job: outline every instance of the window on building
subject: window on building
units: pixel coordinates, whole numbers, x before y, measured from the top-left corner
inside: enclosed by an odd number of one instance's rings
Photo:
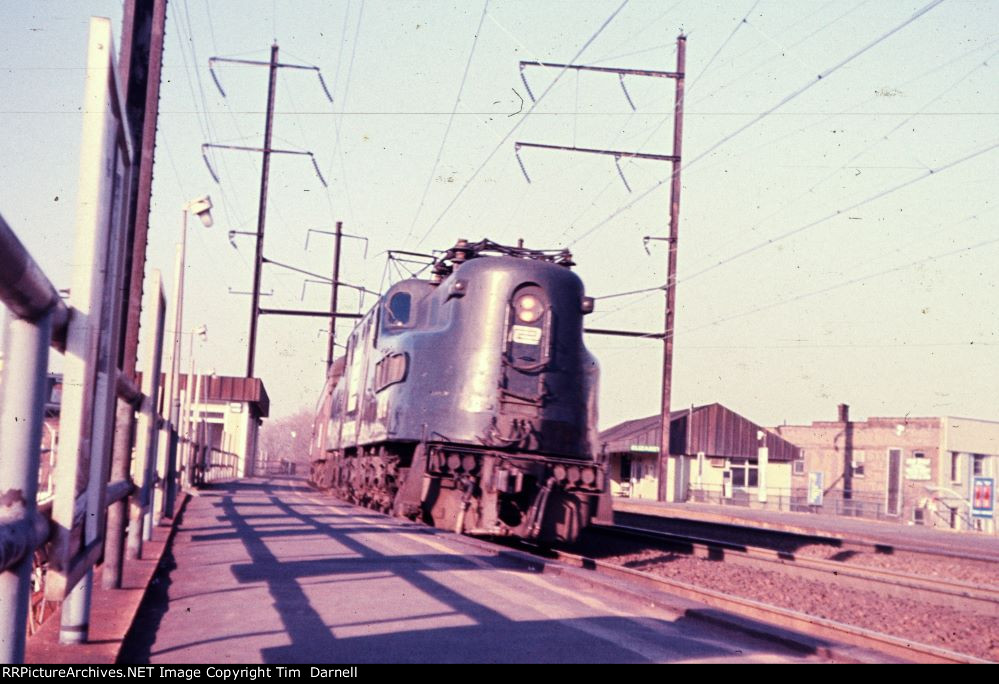
[[[981,476],[985,474],[985,456],[980,454],[974,454],[972,457],[973,461],[972,468],[972,474],[975,476]]]
[[[950,457],[950,478],[952,482],[957,483],[961,481],[960,472],[960,454],[957,452],[951,452]]]
[[[756,460],[738,459],[730,459],[730,469],[732,473],[732,483],[734,487],[753,488],[758,487],[758,464]]]
[[[621,481],[630,481],[632,474],[632,466],[630,457],[625,455],[621,457]]]
[[[863,478],[865,475],[865,469],[866,455],[863,450],[854,450],[852,458],[852,474],[854,478]]]
[[[917,451],[913,452],[913,457],[917,459],[922,459],[926,458],[925,452],[920,451]]]
[[[798,458],[793,461],[793,475],[806,475],[805,458],[805,450],[800,450]]]

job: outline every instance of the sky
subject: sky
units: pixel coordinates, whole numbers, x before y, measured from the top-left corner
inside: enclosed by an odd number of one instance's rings
[[[663,292],[604,298],[665,283],[666,243],[642,238],[668,235],[669,163],[598,155],[527,149],[513,153],[517,141],[669,155],[672,151],[673,80],[534,67],[518,68],[521,60],[673,71],[677,34],[687,34],[673,389],[674,408],[719,401],[764,426],[835,419],[836,403],[850,403],[853,417],[960,415],[999,421],[999,214],[996,209],[999,174],[999,2],[991,0],[489,1],[398,0],[302,1],[170,0],[168,11],[147,269],[160,269],[169,294],[184,203],[207,193],[214,199],[214,227],[189,226],[184,331],[207,324],[208,340],[194,342],[197,368],[231,376],[245,372],[253,256],[253,238],[228,231],[256,231],[261,158],[256,153],[208,150],[217,183],[202,158],[202,143],[262,146],[268,69],[227,63],[215,67],[223,97],[207,67],[210,56],[265,60],[275,40],[283,62],[319,67],[334,101],[329,102],[314,71],[281,69],[277,86],[273,147],[312,152],[327,188],[305,155],[272,156],[264,256],[321,275],[331,271],[332,239],[326,234],[338,219],[353,238],[345,241],[341,279],[377,292],[404,276],[405,265],[387,265],[385,250],[444,250],[459,238],[571,250],[588,294],[599,298],[589,326],[647,331],[663,330]],[[120,36],[121,2],[0,1],[4,17],[0,37],[0,211],[59,288],[70,282],[88,17],[107,16]],[[257,366],[278,417],[314,405],[324,378],[327,324],[320,319],[264,317],[260,320]],[[601,363],[601,427],[655,413],[659,408],[662,344],[654,340],[588,336],[586,342]],[[264,307],[327,310],[330,286],[269,265],[263,274]],[[342,291],[344,310],[367,310],[375,298]],[[341,341],[352,324],[337,325]]]

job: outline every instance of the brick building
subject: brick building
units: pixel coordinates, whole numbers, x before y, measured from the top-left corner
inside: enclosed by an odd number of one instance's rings
[[[994,506],[994,485],[999,459],[999,422],[953,417],[871,417],[863,421],[850,420],[848,406],[841,403],[836,421],[817,421],[809,425],[784,425],[772,430],[801,448],[801,457],[792,466],[792,487],[798,500],[804,500],[810,510],[962,530],[974,529],[995,533]],[[974,485],[992,482],[992,513],[974,511]]]

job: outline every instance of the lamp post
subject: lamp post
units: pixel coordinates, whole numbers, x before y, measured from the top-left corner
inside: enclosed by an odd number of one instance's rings
[[[170,445],[167,456],[163,508],[163,516],[173,517],[176,492],[176,466],[179,436],[178,429],[180,412],[179,381],[181,336],[183,316],[184,277],[185,265],[187,226],[189,213],[194,213],[199,217],[206,228],[213,224],[211,213],[212,205],[210,197],[206,195],[186,203],[183,207],[181,239],[177,246],[173,296],[174,308],[171,366],[164,395],[169,399]]]
[[[195,484],[193,477],[193,470],[196,457],[198,437],[197,432],[196,406],[201,400],[201,377],[196,375],[194,339],[197,335],[203,342],[207,340],[207,326],[203,324],[184,334],[190,334],[189,349],[189,371],[187,375],[186,391],[182,421],[186,426],[183,432],[187,443],[183,460],[185,466],[182,478],[182,483],[185,487]]]

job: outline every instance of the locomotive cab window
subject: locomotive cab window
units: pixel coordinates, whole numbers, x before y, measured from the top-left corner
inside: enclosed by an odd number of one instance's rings
[[[410,294],[405,292],[396,292],[390,299],[387,305],[387,320],[390,326],[395,327],[403,327],[409,324],[411,316],[412,299]]]

